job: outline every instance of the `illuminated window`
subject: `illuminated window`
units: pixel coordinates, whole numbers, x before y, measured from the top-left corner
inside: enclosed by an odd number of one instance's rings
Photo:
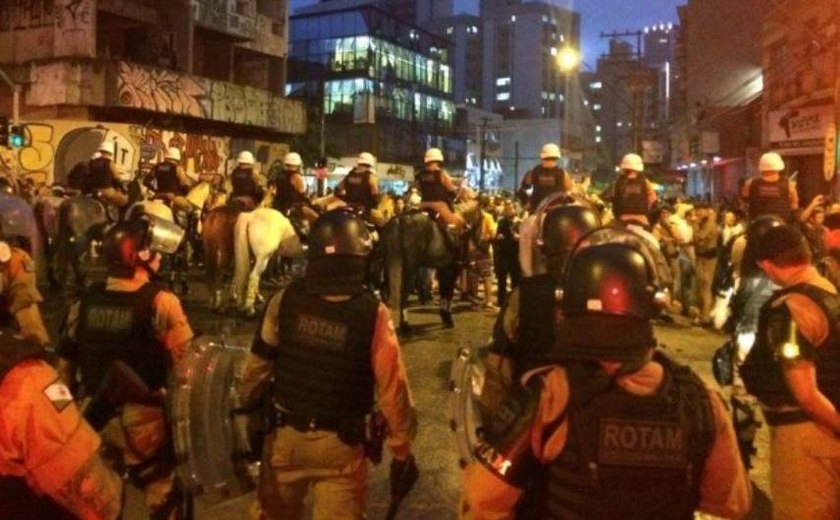
[[[451,26],[446,28],[446,34],[448,35],[452,35],[454,32],[454,27]]]
[[[499,101],[506,101],[510,99],[510,93],[506,92],[501,92],[496,94],[496,100]]]
[[[511,81],[511,77],[501,77],[496,79],[496,86],[499,87],[506,86],[510,85]]]
[[[602,141],[602,140],[601,136],[596,136],[595,138],[595,142],[597,143],[601,143]]]
[[[557,56],[558,51],[556,47],[551,47],[550,50],[550,54],[553,56]]]
[[[595,131],[600,133],[602,130],[602,126],[600,125],[596,125],[595,127]]]
[[[603,86],[602,82],[600,81],[596,81],[598,82],[594,82],[590,83],[590,89],[594,90],[598,90],[602,88]]]
[[[516,15],[511,15],[511,22],[516,22]]]
[[[601,110],[602,107],[601,104],[600,104],[597,103],[592,105],[592,109],[595,111],[597,111]]]

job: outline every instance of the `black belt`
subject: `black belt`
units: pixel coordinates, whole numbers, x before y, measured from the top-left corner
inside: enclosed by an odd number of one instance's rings
[[[327,418],[296,414],[283,411],[277,409],[277,427],[289,426],[298,431],[303,432],[308,432],[318,430],[324,430],[338,433],[344,420],[337,418]]]
[[[776,411],[765,409],[764,414],[765,419],[770,426],[779,426],[797,424],[808,422],[812,419],[802,410]]]

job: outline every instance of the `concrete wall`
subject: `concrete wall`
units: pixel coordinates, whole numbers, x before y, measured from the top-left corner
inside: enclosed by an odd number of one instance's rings
[[[54,3],[46,0],[2,0],[0,4],[0,63],[24,63],[31,60],[45,59],[61,57],[94,57],[96,53],[96,0],[55,0]]]

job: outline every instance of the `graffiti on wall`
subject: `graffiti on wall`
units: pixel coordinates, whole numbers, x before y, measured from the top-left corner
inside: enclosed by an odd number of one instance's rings
[[[116,105],[121,106],[248,125],[271,128],[281,132],[298,133],[305,130],[305,111],[301,104],[273,95],[265,90],[181,74],[174,71],[147,67],[121,61],[118,72]]]
[[[34,29],[49,26],[53,26],[54,22],[53,4],[53,0],[6,0],[0,3],[0,31],[4,31]]]
[[[256,168],[263,172],[269,172],[273,166],[279,165],[289,148],[285,144],[189,133],[135,125],[59,120],[38,122],[28,122],[23,125],[27,138],[27,145],[16,154],[6,148],[0,148],[0,169],[15,169],[39,185],[65,182],[68,174],[77,163],[88,160],[104,141],[115,142],[117,152],[113,162],[126,179],[131,178],[137,170],[162,160],[167,147],[175,147],[182,151],[182,164],[188,173],[227,173],[234,165],[236,155],[243,150],[249,150],[253,152],[257,161]]]

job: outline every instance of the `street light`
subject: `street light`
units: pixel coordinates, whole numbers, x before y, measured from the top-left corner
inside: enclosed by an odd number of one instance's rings
[[[558,66],[563,74],[567,75],[573,72],[581,64],[581,55],[579,51],[570,46],[566,46],[559,50],[557,57]]]
[[[561,146],[567,153],[571,147],[571,142],[568,137],[570,126],[570,81],[571,76],[581,64],[581,53],[576,49],[568,45],[560,49],[557,55],[557,61],[560,71],[564,76],[564,115],[561,127]]]

